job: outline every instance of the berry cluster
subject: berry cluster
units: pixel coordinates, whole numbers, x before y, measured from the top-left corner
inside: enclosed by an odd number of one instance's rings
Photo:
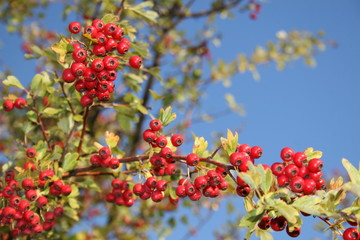
[[[98,154],[91,156],[90,161],[92,165],[97,167],[101,166],[105,168],[108,168],[115,169],[119,168],[120,164],[118,159],[112,157],[111,151],[109,147],[102,147],[98,152]]]
[[[58,206],[48,206],[49,202],[47,196],[38,196],[39,191],[35,189],[42,186],[41,181],[45,181],[49,179],[53,176],[52,170],[49,171],[45,171],[40,173],[38,186],[35,186],[35,184],[31,178],[27,178],[23,180],[21,186],[24,191],[22,191],[17,180],[15,180],[15,173],[11,171],[6,172],[4,181],[7,185],[2,189],[3,182],[0,185],[0,198],[3,206],[0,210],[0,226],[8,226],[11,230],[11,236],[15,238],[21,235],[27,235],[38,234],[44,231],[47,231],[53,228],[56,223],[55,218],[62,216],[64,212],[63,208]],[[53,211],[49,210],[53,207]]]
[[[273,218],[267,215],[266,215],[258,222],[257,226],[261,229],[266,230],[270,228],[275,231],[284,231],[282,230],[286,229],[287,234],[291,237],[295,238],[299,236],[301,232],[301,228],[298,228],[296,227],[290,232],[289,228],[286,221],[285,217],[281,216]]]
[[[178,185],[176,189],[176,195],[181,198],[188,196],[192,201],[197,201],[203,196],[213,198],[220,196],[220,191],[224,191],[228,188],[229,184],[225,179],[226,173],[220,166],[214,170],[209,170],[206,175],[196,177],[192,184],[188,179],[184,178],[179,180]]]
[[[322,160],[316,158],[309,160],[304,152],[294,152],[294,150],[288,147],[284,147],[281,151],[280,157],[282,158],[283,162],[277,162],[273,163],[271,167],[272,173],[276,176],[279,187],[288,187],[294,192],[301,195],[308,195],[312,194],[317,190],[325,188],[325,181],[322,177],[322,172],[323,164]]]
[[[126,206],[131,207],[134,203],[133,192],[130,188],[129,190],[129,185],[127,181],[122,181],[119,179],[114,179],[111,184],[113,188],[112,192],[107,194],[106,197],[106,201],[114,203],[117,205],[122,206]]]
[[[144,183],[145,184],[135,184],[133,188],[133,190],[134,194],[140,197],[140,199],[145,200],[150,198],[155,202],[160,202],[164,197],[164,191],[166,190],[167,186],[167,181],[163,179],[159,180],[158,180],[154,177],[148,177]]]
[[[257,19],[259,12],[260,14],[261,8],[261,4],[259,3],[255,3],[255,1],[252,1],[249,5],[249,9],[253,10],[252,11],[250,14],[250,18],[254,20]]]
[[[81,104],[85,107],[91,106],[95,98],[102,102],[106,102],[110,99],[110,95],[114,90],[115,85],[113,81],[117,78],[117,69],[119,65],[118,56],[113,53],[116,49],[119,55],[126,55],[130,47],[131,43],[128,39],[124,38],[124,30],[114,23],[109,23],[105,24],[101,19],[95,19],[90,26],[85,27],[82,35],[85,40],[90,39],[89,46],[77,40],[69,40],[70,43],[77,42],[72,45],[74,49],[72,53],[73,62],[70,67],[64,70],[62,74],[63,80],[68,83],[75,82],[75,87],[77,91],[83,94],[81,98]],[[134,68],[140,68],[142,64],[142,58],[138,56],[131,56],[128,60],[129,65]],[[69,31],[74,34],[80,33],[82,28],[80,23],[76,22],[69,23]]]
[[[27,105],[27,101],[23,98],[17,98],[15,101],[9,100],[4,101],[3,104],[3,110],[8,112],[13,110],[14,108],[14,107],[18,109],[24,109]]]

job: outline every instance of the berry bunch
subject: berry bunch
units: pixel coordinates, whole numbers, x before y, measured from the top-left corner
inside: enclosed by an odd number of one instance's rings
[[[133,192],[130,188],[129,190],[129,185],[127,181],[122,181],[119,179],[114,179],[111,184],[113,188],[112,192],[107,194],[106,197],[106,201],[114,203],[117,205],[121,206],[125,206],[129,207],[133,205],[134,203]]]
[[[254,20],[257,19],[259,12],[260,14],[261,8],[261,4],[259,3],[254,2],[256,1],[251,1],[251,3],[249,5],[249,9],[253,11],[250,14],[250,18]]]
[[[49,171],[40,172],[39,179],[39,184],[36,186],[34,182],[31,178],[26,178],[22,181],[21,188],[19,183],[15,178],[15,172],[11,171],[6,172],[4,181],[7,184],[3,189],[0,183],[0,198],[4,208],[0,208],[0,226],[8,226],[11,230],[11,236],[15,238],[22,235],[29,235],[38,234],[44,231],[50,231],[56,223],[55,219],[63,215],[64,211],[62,207],[49,205],[48,197],[44,196],[38,196],[39,191],[35,190],[41,186],[40,181],[46,181],[52,177],[54,172]]]
[[[23,98],[18,98],[14,101],[10,100],[5,100],[3,103],[3,110],[8,112],[13,110],[14,108],[14,107],[18,109],[24,109],[27,105],[27,101]]]
[[[224,191],[228,188],[229,184],[225,179],[223,174],[224,172],[222,168],[217,168],[217,170],[209,170],[206,175],[196,177],[192,183],[187,179],[183,178],[179,180],[178,185],[176,189],[176,195],[181,198],[188,196],[192,201],[197,201],[203,196],[212,198],[219,197],[220,191]]]
[[[97,167],[101,166],[105,168],[108,168],[115,169],[119,168],[120,164],[117,158],[112,158],[112,156],[111,151],[109,147],[102,147],[98,152],[98,154],[91,156],[90,161],[93,166],[97,166]]]
[[[287,224],[286,218],[284,216],[280,216],[272,218],[270,216],[266,215],[258,222],[257,226],[261,229],[266,230],[270,228],[275,231],[284,231],[282,230],[286,229],[287,234],[291,237],[295,238],[299,236],[301,232],[301,228],[299,228],[295,227],[291,232]]]
[[[166,190],[167,186],[167,181],[163,179],[159,180],[158,180],[154,177],[148,177],[144,183],[145,184],[141,184],[139,183],[134,185],[133,190],[134,194],[140,197],[140,199],[145,200],[150,198],[155,202],[161,202],[164,197],[164,191]]]
[[[105,23],[99,19],[95,19],[90,26],[84,28],[82,37],[86,41],[69,40],[72,44],[73,48],[72,55],[73,62],[70,67],[64,70],[62,74],[63,80],[68,83],[75,82],[75,87],[78,92],[82,93],[81,104],[85,107],[91,106],[95,98],[102,102],[106,102],[110,99],[110,95],[114,90],[115,85],[114,81],[117,77],[117,70],[119,65],[119,61],[126,61],[114,53],[115,49],[119,55],[126,55],[130,47],[131,43],[128,39],[124,38],[124,30],[114,23]],[[128,60],[128,64],[133,68],[140,68],[142,64],[142,58],[138,56],[131,56]],[[76,34],[80,33],[82,28],[80,23],[76,22],[69,23],[69,30],[72,34]]]
[[[306,154],[303,152],[294,152],[294,150],[288,147],[284,147],[281,151],[280,157],[282,158],[283,162],[276,162],[272,164],[271,169],[273,173],[277,178],[277,180],[279,187],[286,187],[290,188],[294,192],[300,194],[309,195],[313,194],[317,190],[325,188],[325,181],[322,177],[322,173],[323,163],[321,159],[315,158],[308,160]]]

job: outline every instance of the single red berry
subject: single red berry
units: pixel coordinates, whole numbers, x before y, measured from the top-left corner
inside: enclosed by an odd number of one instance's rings
[[[36,203],[38,208],[42,208],[46,206],[48,202],[47,198],[45,196],[41,196],[37,199]]]
[[[223,178],[222,177],[218,186],[218,188],[222,191],[226,190],[229,186],[229,183]]]
[[[326,189],[325,182],[326,181],[322,178],[317,181],[316,182],[316,189],[319,190],[324,189],[322,190]]]
[[[242,162],[249,160],[250,160],[250,156],[245,152],[235,152],[230,155],[230,163],[234,166],[240,166]]]
[[[24,165],[24,169],[27,170],[34,171],[36,168],[34,163],[32,162],[26,162]]]
[[[13,195],[10,199],[9,201],[10,205],[11,206],[17,208],[21,200],[19,196],[15,195]]]
[[[61,191],[62,195],[67,196],[71,194],[72,190],[71,186],[69,185],[63,185],[61,189]]]
[[[162,148],[166,147],[167,143],[167,138],[164,136],[161,136],[157,137],[156,141],[156,145],[160,148]]]
[[[176,166],[174,164],[170,163],[166,165],[165,170],[165,174],[168,175],[174,175],[176,171]]]
[[[97,29],[93,26],[89,26],[84,29],[84,34],[90,34],[91,38],[95,38],[97,33],[98,33]]]
[[[56,217],[61,217],[64,213],[64,209],[61,207],[57,207],[54,209],[54,213]]]
[[[160,202],[164,197],[164,195],[162,191],[156,190],[157,191],[153,191],[151,194],[151,199],[155,202]]]
[[[223,177],[225,177],[227,174],[226,170],[223,168],[219,166],[217,166],[215,170],[217,173]]]
[[[75,88],[78,92],[82,93],[80,92],[84,92],[88,89],[86,89],[85,81],[82,79],[78,79],[75,84]]]
[[[119,42],[116,47],[119,54],[122,55],[126,54],[128,51],[130,47],[128,44],[121,42]]]
[[[19,109],[22,109],[26,107],[27,105],[27,101],[23,98],[17,98],[14,103],[14,106]]]
[[[48,170],[46,170],[40,173],[39,175],[39,179],[42,180],[47,180],[53,177],[54,175],[54,171],[50,169]]]
[[[84,63],[78,62],[74,62],[71,66],[71,71],[74,76],[83,76],[84,73],[86,69],[86,65],[85,67]]]
[[[308,163],[308,167],[309,171],[315,173],[321,171],[323,167],[323,161],[317,158],[313,158],[315,159],[311,159]]]
[[[187,165],[192,166],[194,166],[198,164],[200,160],[199,156],[194,153],[191,153],[187,155],[186,160]]]
[[[20,200],[20,202],[18,206],[18,208],[21,212],[25,212],[25,211],[29,210],[30,206],[30,203],[26,200]]]
[[[151,143],[155,141],[156,137],[156,133],[150,129],[148,129],[143,132],[143,137],[144,141],[149,142],[147,143]]]
[[[104,33],[102,32],[98,32],[94,35],[96,36],[94,37],[97,41],[97,45],[100,45],[104,47],[105,51],[104,55],[106,52],[106,48],[105,46],[108,40],[108,39]]]
[[[287,165],[284,169],[284,174],[289,178],[290,178],[294,177],[298,175],[299,169],[295,164],[291,164]]]
[[[279,187],[285,187],[289,185],[289,177],[288,179],[287,175],[283,174],[283,175],[278,176],[277,180]]]
[[[251,148],[250,157],[254,159],[260,158],[261,157],[263,152],[262,153],[262,148],[258,146],[255,146]]]
[[[281,152],[280,157],[281,157],[283,161],[287,162],[292,160],[295,153],[293,149],[289,147],[286,147],[282,149]]]
[[[100,157],[104,159],[105,159],[111,156],[111,151],[109,147],[102,147],[98,152]]]
[[[119,41],[126,44],[130,46],[131,46],[131,44],[130,40],[126,39],[127,38],[123,38]]]
[[[180,185],[176,187],[175,192],[178,197],[183,198],[187,196],[186,190],[186,186],[184,185]]]
[[[14,190],[9,186],[7,186],[3,188],[2,194],[4,195],[1,195],[5,198],[9,198],[14,194]]]
[[[105,56],[106,52],[105,46],[98,44],[97,44],[93,46],[93,54],[97,56]]]
[[[27,178],[23,180],[22,183],[22,188],[26,191],[30,190],[30,189],[34,188],[34,183],[32,179],[31,178]]]
[[[28,200],[30,201],[34,201],[37,197],[37,195],[36,190],[32,189],[31,189],[27,191],[26,191],[25,195]]]
[[[130,57],[129,61],[129,65],[133,68],[140,68],[142,64],[142,58],[138,56],[133,56],[131,57]]]
[[[161,156],[167,160],[172,158],[173,154],[172,150],[168,147],[165,147],[161,149],[160,154]]]
[[[347,219],[348,224],[352,226],[356,226],[359,224],[355,221],[354,221]]]
[[[9,182],[14,179],[15,175],[15,172],[11,170],[10,170],[6,172],[5,175],[5,181],[8,182]]]
[[[118,26],[112,34],[113,38],[117,40],[121,40],[124,36],[125,34],[123,29],[119,27]]]
[[[165,191],[167,187],[167,181],[163,179],[159,180],[156,182],[156,184],[155,188],[160,191]]]
[[[122,199],[123,197],[126,201],[126,199],[130,199],[133,198],[133,191],[129,189],[125,190],[124,191],[122,194]]]
[[[80,32],[81,30],[81,24],[78,22],[71,22],[68,27],[68,28],[71,33],[76,34]]]
[[[145,189],[143,185],[138,183],[139,184],[135,184],[133,188],[133,193],[138,196],[141,196],[145,191]]]
[[[33,211],[29,210],[25,212],[24,212],[23,216],[26,221],[29,222],[34,219],[35,215],[35,213]]]
[[[63,181],[59,180],[55,180],[57,181],[54,181],[53,186],[56,190],[61,191],[62,188],[64,184]]]
[[[288,225],[286,228],[287,235],[288,234],[290,237],[295,238],[299,236],[301,232],[301,228],[295,227],[294,228],[292,232],[290,232],[289,227]]]
[[[197,189],[202,189],[206,187],[207,187],[208,183],[208,182],[205,176],[198,176],[196,179],[195,177],[194,184]]]
[[[114,158],[111,158],[109,165],[111,169],[115,169],[119,168],[120,164],[118,159]]]
[[[124,205],[127,207],[131,207],[135,202],[133,198],[127,198],[129,199],[124,199]]]
[[[253,162],[249,159],[245,159],[244,162],[243,160],[239,166],[239,170],[242,172],[247,172],[249,168],[249,164]]]
[[[14,106],[14,102],[10,100],[6,100],[5,102],[4,100],[3,106],[3,110],[8,112],[13,110]]]
[[[68,68],[64,70],[62,74],[62,77],[65,82],[70,83],[74,82],[76,78],[75,76],[72,72],[70,68]]]
[[[107,90],[106,92],[97,92],[97,97],[100,101],[105,102],[109,100],[110,98],[110,94]]]
[[[103,70],[105,66],[104,67],[104,63],[102,59],[94,59],[91,64],[91,67],[94,71],[99,72]]]
[[[94,155],[90,157],[90,161],[93,166],[100,166],[101,164],[102,158],[98,155]]]
[[[146,179],[145,184],[148,188],[152,189],[156,187],[156,185],[157,181],[155,177],[150,177]]]
[[[316,189],[316,183],[313,179],[309,178],[311,179],[304,179],[304,184],[303,191],[305,195],[309,195],[314,193]]]
[[[17,181],[13,179],[14,180],[12,180],[8,182],[8,187],[9,185],[12,189],[17,190],[19,186],[19,185],[18,181]]]
[[[270,227],[271,218],[269,216],[265,216],[259,221],[258,226],[259,228],[265,230],[269,229]]]
[[[158,119],[154,119],[150,121],[149,126],[151,130],[155,132],[161,130],[162,126],[162,122]]]
[[[97,29],[98,32],[102,31],[105,25],[102,20],[98,19],[94,19],[96,20],[93,20],[92,25],[93,26]]]
[[[250,18],[254,20],[256,20],[258,16],[256,12],[254,12],[250,14]]]
[[[173,146],[178,147],[182,145],[184,141],[184,137],[183,139],[182,135],[178,134],[174,134],[176,135],[172,135],[171,140]]]
[[[81,96],[80,102],[83,107],[90,107],[93,103],[93,99],[91,98],[87,95],[82,95],[84,96]]]
[[[72,58],[77,62],[84,62],[86,60],[87,54],[85,49],[80,48],[75,50],[74,50],[72,54]]]
[[[298,192],[296,193],[302,192],[304,187],[305,183],[303,178],[299,176],[296,176],[291,179],[290,184],[291,190],[294,192]]]
[[[109,202],[113,202],[111,203],[115,202],[115,198],[116,199],[114,195],[115,194],[109,193],[107,193],[106,197],[106,201]]]
[[[299,167],[299,168],[307,163],[307,157],[305,153],[303,152],[298,152],[294,154],[293,159],[294,164]]]
[[[105,47],[106,51],[111,52],[117,49],[117,44],[116,40],[112,38],[108,38],[107,43],[106,41]]]
[[[114,23],[109,23],[105,25],[103,29],[104,33],[109,36],[111,36],[115,31],[117,27]]]
[[[26,151],[26,156],[30,158],[34,158],[36,155],[36,150],[33,148],[28,148]]]
[[[343,233],[343,239],[346,240],[359,240],[360,236],[359,232],[358,232],[357,228],[347,228]]]
[[[109,56],[108,56],[103,59],[104,65],[104,67],[108,70],[115,70],[118,66],[118,60],[116,58]]]
[[[191,195],[189,195],[189,199],[193,201],[196,201],[200,199],[202,195],[201,191],[197,189],[196,189],[194,193]]]
[[[49,211],[45,213],[44,216],[45,221],[51,222],[52,221],[55,219],[55,215],[53,211]]]
[[[320,170],[319,172],[309,172],[309,174],[308,174],[310,178],[316,181],[320,180],[322,178],[323,174]]]
[[[239,152],[244,152],[250,155],[251,151],[251,149],[250,145],[246,144],[241,144],[237,146],[238,153]]]
[[[236,191],[239,196],[244,197],[248,196],[251,190],[249,186],[245,185],[247,186],[242,186],[238,185],[236,189]]]
[[[287,222],[285,218],[286,217],[280,216],[272,219],[271,220],[270,225],[273,230],[276,231],[280,231],[284,230],[287,225]]]
[[[305,178],[303,179],[310,177],[309,172],[307,166],[304,166],[304,165],[300,167],[299,168],[298,176]]]

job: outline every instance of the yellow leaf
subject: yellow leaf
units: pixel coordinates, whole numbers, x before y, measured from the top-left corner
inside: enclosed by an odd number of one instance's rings
[[[112,148],[116,147],[120,139],[120,137],[114,133],[112,132],[106,131],[105,134],[105,138],[107,145],[111,148]]]

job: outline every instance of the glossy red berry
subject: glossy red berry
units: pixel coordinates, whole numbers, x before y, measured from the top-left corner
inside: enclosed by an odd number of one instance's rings
[[[108,70],[115,70],[118,66],[118,60],[116,58],[109,56],[108,56],[103,59],[104,65],[104,67]]]
[[[172,150],[168,147],[165,147],[161,149],[160,154],[162,157],[166,159],[166,161],[170,160],[172,158],[173,154]]]
[[[98,19],[94,19],[96,20],[93,20],[92,25],[93,26],[97,29],[98,32],[102,31],[105,25],[102,20]]]
[[[156,145],[160,148],[162,148],[166,147],[167,143],[167,138],[164,136],[161,136],[157,137],[156,141]]]
[[[184,185],[178,185],[180,186],[176,187],[175,192],[178,197],[183,198],[187,196],[186,190],[186,186]]]
[[[42,180],[47,180],[53,177],[54,175],[54,171],[50,169],[48,170],[46,170],[40,173],[39,175],[39,179]]]
[[[308,174],[310,178],[316,181],[320,180],[322,178],[323,174],[320,170],[319,172],[309,172]]]
[[[199,156],[194,153],[191,153],[187,155],[186,160],[187,165],[192,166],[194,166],[198,164],[200,160]]]
[[[270,227],[271,218],[269,216],[265,216],[259,221],[258,226],[259,228],[265,230],[269,229]]]
[[[98,44],[97,44],[93,46],[93,54],[97,56],[105,56],[106,52],[105,46]]]
[[[14,106],[19,109],[24,109],[27,105],[27,101],[23,98],[17,98],[14,102]]]
[[[54,209],[54,213],[56,217],[61,217],[64,213],[64,209],[61,207],[57,207]]]
[[[148,129],[143,132],[143,137],[144,141],[149,142],[147,143],[151,143],[155,141],[156,137],[156,133],[150,129]]]
[[[45,221],[49,221],[49,222],[54,220],[55,219],[55,215],[53,211],[49,211],[45,213],[44,216]]]
[[[84,62],[86,60],[87,54],[85,49],[79,48],[75,50],[74,50],[72,54],[72,58],[77,62]]]
[[[116,50],[117,46],[117,44],[116,40],[112,38],[108,38],[106,42],[105,47],[106,51],[111,52],[115,50]]]
[[[299,168],[298,176],[303,177],[304,179],[309,177],[310,176],[307,166],[304,166],[304,165],[300,167]]]
[[[48,202],[47,198],[45,196],[41,196],[37,199],[36,203],[38,208],[42,208],[46,206]]]
[[[299,176],[296,176],[291,179],[290,184],[291,190],[294,192],[298,192],[296,193],[302,192],[304,187],[305,183],[303,178]]]
[[[104,159],[105,159],[111,156],[111,151],[109,147],[102,147],[98,152],[100,157]]]
[[[72,190],[72,189],[70,185],[63,185],[61,189],[61,193],[62,195],[67,196],[71,194]]]
[[[171,140],[173,146],[178,147],[182,145],[184,141],[184,137],[183,139],[182,135],[178,134],[174,134],[176,135],[172,135]]]
[[[97,29],[93,26],[89,26],[84,29],[84,34],[90,34],[91,38],[95,38],[97,33],[98,33]]]
[[[237,194],[242,197],[244,197],[248,196],[251,190],[249,186],[245,185],[246,186],[242,186],[238,185],[236,189]]]
[[[158,119],[154,119],[150,121],[149,126],[152,131],[157,131],[161,130],[162,126],[162,122]]]
[[[237,148],[238,152],[244,152],[250,155],[251,151],[251,149],[250,145],[246,144],[239,144]]]
[[[142,65],[142,58],[138,56],[133,56],[131,57],[130,57],[129,61],[129,65],[133,68],[140,68]]]
[[[12,219],[16,213],[16,209],[12,207],[8,206],[4,208],[3,211],[3,215],[7,218]]]
[[[146,179],[145,184],[148,188],[152,189],[156,187],[156,185],[157,181],[155,177],[150,177]]]
[[[298,152],[296,153],[295,153],[293,157],[293,161],[296,166],[300,167],[306,164],[307,162],[307,157],[305,153],[303,152]]]
[[[6,100],[5,102],[4,100],[3,106],[3,110],[8,112],[13,110],[14,106],[14,102],[10,100]]]
[[[90,107],[93,103],[93,99],[87,95],[83,95],[80,100],[81,105],[84,107]]]
[[[280,231],[284,230],[287,224],[287,222],[285,218],[286,217],[280,216],[272,219],[271,220],[270,225],[273,230],[276,231]]]
[[[76,34],[80,32],[81,30],[81,24],[78,22],[71,22],[68,27],[68,28],[71,33]]]
[[[239,170],[242,172],[247,172],[249,168],[249,164],[253,162],[249,159],[245,159],[247,160],[242,161],[240,165],[239,166]]]
[[[119,27],[118,26],[112,34],[113,38],[117,40],[121,40],[124,36],[125,34],[123,29]]]
[[[174,175],[176,171],[176,166],[174,164],[170,163],[166,165],[165,170],[165,174],[168,175]]]
[[[59,180],[55,180],[57,181],[54,181],[53,186],[56,190],[61,191],[62,188],[64,184],[63,181]]]
[[[133,188],[133,193],[138,196],[141,196],[145,191],[145,189],[143,185],[138,183],[139,184],[135,184]]]
[[[10,199],[10,201],[9,199],[10,206],[15,207],[17,207],[19,204],[21,200],[19,196],[15,195],[13,195]]]
[[[281,152],[280,157],[281,157],[283,161],[287,162],[293,160],[293,157],[295,153],[293,149],[289,147],[286,147],[282,149]]]
[[[105,68],[104,63],[102,59],[94,59],[91,64],[91,68],[95,71],[98,72],[102,71]]]
[[[104,33],[107,35],[111,36],[115,31],[117,27],[114,23],[109,23],[105,25],[103,29]]]
[[[207,178],[204,176],[198,176],[196,179],[195,177],[194,184],[197,189],[202,189],[206,187],[207,187],[208,183]]]
[[[30,202],[29,202],[26,200],[20,200],[20,202],[18,206],[18,209],[23,212],[27,211],[30,207]]]
[[[67,68],[69,69],[65,69],[62,74],[62,77],[65,82],[70,83],[74,82],[76,78],[72,72],[71,69]]]
[[[30,190],[30,189],[34,188],[34,183],[32,179],[31,178],[27,178],[23,180],[22,183],[22,188],[26,191]]]
[[[325,182],[326,181],[322,178],[317,181],[316,182],[316,188],[317,190],[326,189]]]
[[[162,191],[157,190],[155,191],[154,191],[151,193],[151,197],[152,201],[156,202],[160,202],[164,197],[164,195]]]
[[[100,166],[101,164],[102,158],[98,155],[94,155],[90,157],[90,161],[93,166]]]
[[[294,177],[298,175],[299,169],[295,164],[291,164],[287,165],[284,169],[284,174],[289,178],[290,178]]]
[[[26,197],[29,201],[33,201],[37,198],[37,194],[35,190],[33,189],[29,189],[31,190],[26,191],[25,195]]]
[[[130,47],[129,45],[123,42],[119,42],[116,47],[119,54],[122,55],[126,54],[128,51]]]
[[[303,191],[305,195],[309,195],[314,193],[316,189],[316,183],[313,179],[309,178],[310,179],[304,179],[304,184]]]
[[[155,188],[160,191],[165,191],[167,187],[167,181],[163,179],[159,180],[156,182],[156,184]]]
[[[245,152],[235,152],[230,155],[230,163],[235,166],[240,166],[242,162],[249,160],[250,160],[250,156]]]
[[[34,158],[36,155],[36,150],[33,148],[28,148],[26,151],[26,156],[29,158]]]
[[[360,236],[359,232],[358,232],[357,228],[347,228],[343,233],[343,239],[346,240],[359,240]]]
[[[279,187],[287,187],[285,186],[289,185],[289,178],[284,174],[279,176],[278,176],[277,180]]]
[[[323,167],[323,161],[317,158],[313,158],[315,159],[311,159],[308,163],[308,167],[309,171],[315,173],[321,171]]]
[[[119,168],[120,164],[118,159],[114,158],[111,158],[110,163],[109,161],[109,166],[111,169],[115,169]]]
[[[71,71],[74,76],[83,76],[84,73],[86,69],[86,65],[85,67],[84,63],[78,62],[74,62],[71,66]]]
[[[263,152],[262,153],[262,148],[258,146],[255,146],[251,148],[250,155],[251,158],[256,159],[261,157]]]

